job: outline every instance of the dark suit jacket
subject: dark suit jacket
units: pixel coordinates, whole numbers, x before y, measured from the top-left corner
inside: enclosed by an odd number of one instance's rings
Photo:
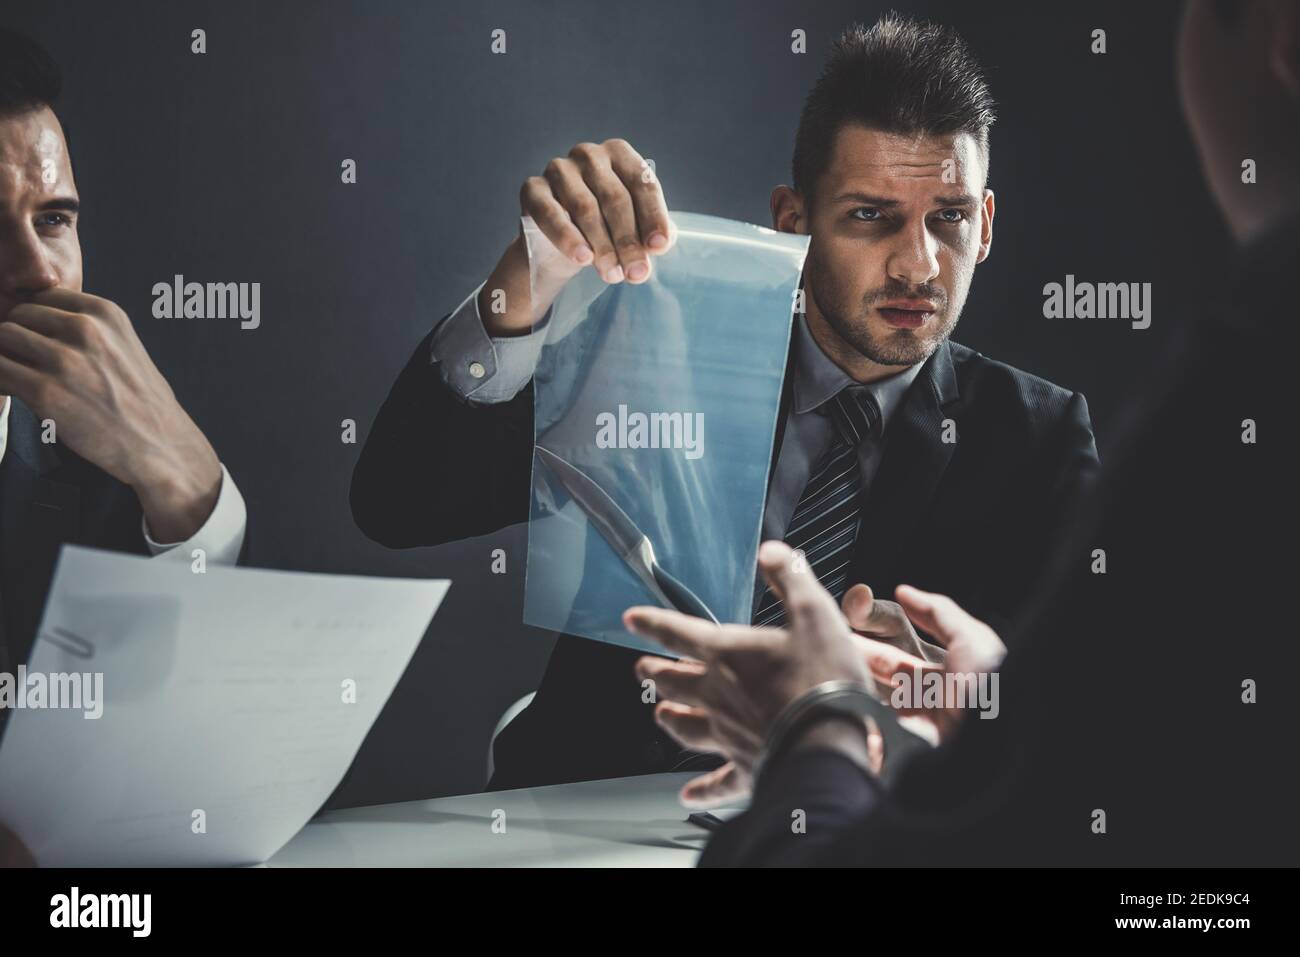
[[[7,448],[0,464],[0,625],[3,629],[0,662],[8,657],[8,671],[27,658],[42,614],[59,550],[64,542],[133,553],[149,554],[141,529],[141,509],[133,491],[98,468],[57,445],[41,443],[39,421],[22,402],[12,397]]]
[[[12,397],[7,447],[0,465],[0,671],[11,670],[28,657],[44,608],[60,547],[66,543],[144,555],[150,554],[142,532],[142,513],[135,491],[67,449],[40,441],[40,423],[22,402]],[[251,537],[246,529],[240,561],[248,561]]]
[[[1025,603],[1054,535],[1073,508],[1097,458],[1085,399],[956,344],[943,344],[926,363],[888,427],[882,461],[866,503],[853,566],[853,580],[867,582],[884,597],[901,581],[951,593],[998,625],[1012,620]],[[528,519],[533,438],[532,383],[509,402],[490,405],[467,404],[443,383],[439,369],[429,362],[430,337],[425,337],[401,373],[376,418],[354,473],[351,496],[354,519],[367,536],[390,547],[429,545],[482,534]],[[494,789],[665,771],[677,765],[682,752],[658,730],[632,671],[636,651],[567,635],[559,637],[535,700],[496,741]],[[956,422],[957,443],[940,441],[945,418]],[[783,426],[791,391],[788,373],[778,422]]]
[[[1295,865],[1300,841],[1300,780],[1295,759],[1294,676],[1300,672],[1300,644],[1294,637],[1294,533],[1296,522],[1291,396],[1299,314],[1291,281],[1300,256],[1300,222],[1291,222],[1248,251],[1236,290],[1215,318],[1192,331],[1165,369],[1144,385],[1138,422],[1123,439],[1073,530],[1062,540],[1039,605],[1026,616],[1000,675],[1001,714],[996,720],[967,719],[956,738],[906,772],[895,791],[885,794],[846,758],[825,750],[790,753],[761,779],[750,811],[720,829],[701,862],[716,865],[780,864]],[[807,813],[807,833],[793,837],[790,822],[795,807]],[[1093,548],[1107,551],[1106,574],[1091,570]],[[1257,424],[1257,443],[1241,441],[1247,418]],[[1246,682],[1255,682],[1255,703],[1245,703]],[[1105,833],[1093,830],[1104,812]]]

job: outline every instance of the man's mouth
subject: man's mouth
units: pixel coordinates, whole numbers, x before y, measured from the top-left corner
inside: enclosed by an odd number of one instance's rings
[[[917,329],[936,312],[937,306],[930,300],[892,300],[877,307],[880,314],[886,323],[896,328],[909,329]]]

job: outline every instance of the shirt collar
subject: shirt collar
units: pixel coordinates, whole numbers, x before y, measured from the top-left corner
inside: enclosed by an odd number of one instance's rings
[[[796,413],[803,414],[821,406],[844,388],[858,383],[826,355],[810,333],[804,313],[796,317],[796,331],[792,347],[795,351],[794,362],[793,408]],[[882,426],[887,425],[892,412],[896,410],[908,388],[915,379],[925,362],[919,362],[890,377],[867,384],[881,411]]]

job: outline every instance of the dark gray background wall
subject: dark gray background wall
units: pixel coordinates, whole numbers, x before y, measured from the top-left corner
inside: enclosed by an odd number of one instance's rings
[[[453,2],[46,2],[6,5],[0,21],[36,35],[65,67],[65,103],[82,200],[87,290],[116,300],[133,316],[144,342],[244,489],[262,554],[283,567],[332,572],[451,577],[456,584],[334,803],[363,804],[469,791],[481,788],[489,729],[507,703],[536,686],[553,638],[519,624],[525,555],[521,528],[439,548],[394,553],[367,541],[352,525],[346,495],[358,447],[340,442],[340,420],[356,418],[362,433],[414,344],[485,276],[516,229],[518,185],[576,142],[623,135],[655,162],[671,206],[767,224],[770,188],[786,181],[798,111],[833,33],[855,19],[871,21],[888,5],[868,2]],[[956,338],[1088,395],[1105,455],[1112,422],[1143,389],[1145,368],[1179,322],[1219,287],[1226,269],[1226,235],[1211,209],[1177,107],[1173,76],[1174,3],[899,3],[893,6],[950,23],[963,32],[985,64],[1002,113],[993,135],[992,185],[999,195],[993,254],[979,271]],[[1070,273],[1082,279],[1154,283],[1154,327],[1137,333],[1123,323],[1054,323],[1042,318],[1042,285]],[[235,321],[153,320],[151,286],[178,273],[197,281],[260,281],[263,325],[243,332]],[[507,548],[509,575],[490,575],[490,551]],[[1109,53],[1089,53],[1090,31],[1107,29]],[[490,31],[507,29],[508,53],[490,54]],[[207,30],[207,55],[190,54],[190,31]],[[789,53],[794,28],[807,30],[809,54]],[[339,182],[344,158],[358,162],[357,184]],[[448,469],[466,450],[446,449]]]

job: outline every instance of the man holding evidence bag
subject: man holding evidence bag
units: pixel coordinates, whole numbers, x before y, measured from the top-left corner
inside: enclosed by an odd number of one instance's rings
[[[793,186],[776,186],[769,198],[774,229],[811,237],[803,275],[806,309],[795,318],[761,532],[806,554],[814,573],[868,634],[938,660],[943,650],[921,639],[898,603],[886,598],[901,581],[918,581],[953,595],[1002,628],[1020,616],[1057,530],[1072,512],[1097,460],[1085,398],[950,341],[976,270],[992,247],[995,200],[988,182],[993,101],[974,56],[953,30],[890,15],[870,28],[852,27],[837,41],[803,112],[794,150]],[[353,516],[366,535],[393,548],[429,545],[479,535],[528,519],[533,448],[533,372],[547,332],[550,304],[569,278],[591,267],[608,283],[644,283],[675,237],[662,183],[632,144],[618,139],[579,144],[522,184],[521,208],[559,253],[537,264],[536,299],[531,299],[529,255],[521,230],[486,281],[422,340],[376,417],[353,476]],[[637,653],[617,646],[561,635],[535,699],[495,740],[495,789],[707,766],[716,758],[689,755],[658,728],[631,669]],[[735,798],[744,788],[725,774],[691,797],[703,804]],[[779,595],[767,590],[755,602],[753,621],[778,626],[785,618]]]

